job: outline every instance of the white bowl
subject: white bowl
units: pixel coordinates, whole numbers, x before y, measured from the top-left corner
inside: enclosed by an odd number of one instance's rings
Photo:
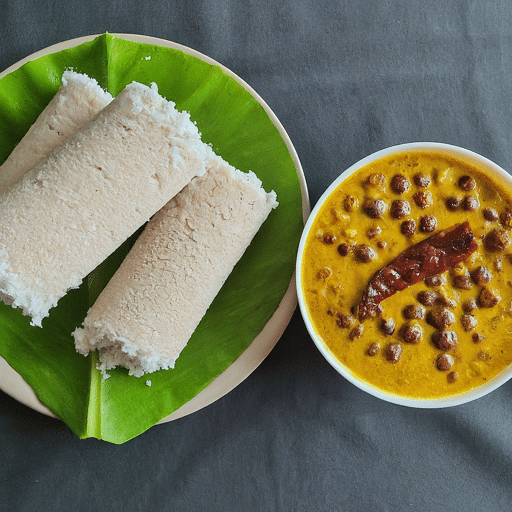
[[[440,408],[463,404],[484,396],[508,381],[512,376],[512,364],[487,382],[464,393],[437,399],[421,399],[409,398],[387,393],[357,378],[337,359],[317,333],[309,318],[301,283],[302,260],[305,242],[312,225],[316,218],[320,209],[335,189],[351,175],[370,163],[381,158],[407,151],[430,151],[455,157],[485,171],[497,181],[505,182],[512,190],[512,177],[503,169],[496,164],[484,157],[468,150],[447,144],[424,142],[426,143],[411,143],[394,146],[379,151],[364,158],[350,167],[337,178],[328,188],[317,202],[305,226],[299,246],[296,269],[296,282],[298,297],[298,301],[303,318],[310,335],[317,347],[328,362],[345,378],[359,388],[376,397],[389,402],[405,406],[419,408]]]

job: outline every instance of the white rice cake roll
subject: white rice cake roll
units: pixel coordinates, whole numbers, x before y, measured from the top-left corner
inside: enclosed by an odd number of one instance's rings
[[[83,125],[90,120],[102,109],[112,101],[112,96],[98,85],[97,81],[85,75],[67,69],[62,76],[62,85],[57,93],[48,105],[18,144],[0,168],[0,192],[6,189],[19,179],[22,175],[41,161],[54,149],[60,145]]]
[[[76,350],[86,356],[91,350],[100,349],[98,368],[103,371],[119,366],[128,367],[130,375],[140,376],[162,369],[173,368],[176,360],[229,275],[272,209],[278,205],[275,192],[266,193],[255,174],[241,172],[216,156],[211,160],[207,174],[195,179],[151,220],[120,267],[87,314],[83,328],[74,332]]]
[[[133,82],[91,120],[0,196],[0,294],[4,302],[23,309],[24,313],[32,317],[32,324],[41,326],[41,321],[69,289],[78,287],[86,276],[187,184],[193,177],[205,173],[207,158],[214,152],[201,141],[199,131],[186,112],[177,112],[174,104],[161,97],[154,86],[150,88]]]

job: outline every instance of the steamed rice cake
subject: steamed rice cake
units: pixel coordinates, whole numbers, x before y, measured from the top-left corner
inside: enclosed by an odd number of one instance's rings
[[[112,101],[112,96],[101,88],[95,79],[67,69],[63,74],[61,87],[57,93],[14,149],[7,159],[0,167],[0,192],[4,191],[14,183],[25,173],[45,158],[53,150],[60,145],[83,125],[90,120],[102,109]]]
[[[210,159],[206,174],[195,178],[153,217],[118,270],[89,311],[82,327],[74,332],[76,349],[84,355],[99,348],[99,368],[104,372],[119,365],[129,369],[129,374],[137,376],[163,369],[173,368],[176,360],[227,278],[272,209],[277,206],[275,192],[266,193],[256,175],[239,171],[216,155]]]
[[[0,195],[0,298],[14,307],[19,307],[32,318],[32,324],[40,326],[43,319],[69,289],[78,287],[83,279],[190,181],[194,176],[203,174],[211,149],[201,142],[199,131],[186,112],[178,112],[174,104],[160,97],[155,86],[150,88],[133,82],[94,117]]]

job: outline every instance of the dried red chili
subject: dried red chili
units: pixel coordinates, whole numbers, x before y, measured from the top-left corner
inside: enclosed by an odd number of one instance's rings
[[[467,221],[452,228],[437,233],[406,249],[389,264],[381,269],[372,277],[363,291],[361,300],[357,307],[358,315],[361,320],[372,316],[373,312],[380,302],[394,294],[416,283],[448,270],[458,263],[467,259],[479,246]]]

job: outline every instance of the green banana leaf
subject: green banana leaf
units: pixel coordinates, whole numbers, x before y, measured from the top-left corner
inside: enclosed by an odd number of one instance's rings
[[[275,190],[280,204],[270,215],[216,298],[172,370],[160,371],[142,378],[131,377],[123,367],[110,371],[111,377],[105,381],[96,369],[97,355],[92,353],[86,358],[76,353],[71,332],[83,322],[86,312],[115,271],[135,239],[137,233],[87,277],[79,289],[70,291],[43,322],[43,328],[33,327],[20,310],[0,304],[0,354],[29,384],[43,403],[81,438],[92,437],[120,444],[140,434],[190,400],[237,359],[267,323],[286,291],[293,273],[297,247],[303,226],[300,184],[293,161],[284,141],[261,105],[235,80],[216,67],[176,49],[128,41],[106,33],[89,42],[30,61],[0,80],[0,163],[4,161],[60,87],[63,70],[70,68],[95,78],[107,90],[115,96],[128,83],[136,81],[149,85],[155,81],[161,94],[176,103],[178,109],[189,111],[207,143],[228,162],[244,171],[253,170],[261,180],[266,190]]]

